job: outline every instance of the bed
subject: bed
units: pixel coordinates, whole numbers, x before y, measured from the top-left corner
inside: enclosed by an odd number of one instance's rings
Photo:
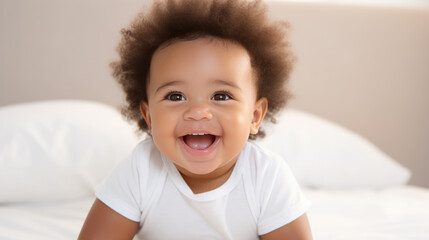
[[[0,108],[0,211],[0,239],[76,239],[88,211],[94,200],[93,190],[109,173],[120,160],[126,157],[136,143],[146,136],[135,135],[135,128],[123,119],[117,109],[99,102],[78,100],[54,100],[11,105]],[[315,239],[327,240],[338,239],[375,239],[379,240],[414,239],[429,239],[429,189],[407,185],[411,173],[363,137],[335,123],[306,112],[289,108],[280,114],[277,125],[267,126],[268,137],[258,143],[282,155],[294,172],[305,193],[313,204],[308,213]]]

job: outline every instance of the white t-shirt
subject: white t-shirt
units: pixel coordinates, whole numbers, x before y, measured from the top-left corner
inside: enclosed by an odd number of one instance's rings
[[[143,239],[206,239],[259,239],[259,235],[266,234],[294,220],[306,212],[310,204],[300,190],[292,173],[282,158],[252,143],[248,142],[242,150],[230,177],[222,186],[209,192],[194,194],[183,179],[174,164],[158,150],[151,139],[147,139],[138,144],[130,157],[122,162],[114,171],[111,176],[98,187],[96,193],[97,198],[114,210],[129,219],[140,223],[140,228],[137,236]]]

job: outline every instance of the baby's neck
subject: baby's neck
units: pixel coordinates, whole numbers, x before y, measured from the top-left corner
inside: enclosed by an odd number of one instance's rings
[[[210,174],[202,175],[193,174],[180,167],[176,165],[177,168],[181,174],[184,180],[187,184],[194,194],[204,193],[218,188],[224,184],[229,178],[233,172],[236,160],[234,160],[225,165],[211,173]]]

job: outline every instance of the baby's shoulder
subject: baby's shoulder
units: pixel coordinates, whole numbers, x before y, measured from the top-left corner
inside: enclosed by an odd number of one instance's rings
[[[299,191],[299,189],[294,176],[285,159],[268,149],[253,142],[249,142],[244,149],[247,160],[244,161],[247,168],[244,172],[244,185],[248,186],[249,192],[254,193],[256,201],[262,204],[266,199],[273,196],[282,195]]]
[[[245,156],[248,160],[250,164],[254,165],[261,168],[277,168],[281,166],[282,165],[286,165],[286,162],[284,158],[278,154],[265,147],[260,145],[256,142],[248,142],[243,150]]]
[[[243,160],[246,169],[244,173],[249,181],[253,182],[254,186],[263,185],[262,183],[272,184],[279,179],[292,177],[293,175],[284,158],[268,149],[254,142],[248,142],[243,150]]]

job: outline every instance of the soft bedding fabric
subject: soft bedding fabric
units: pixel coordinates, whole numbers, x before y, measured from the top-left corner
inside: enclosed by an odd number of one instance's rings
[[[363,137],[352,131],[336,123],[310,113],[292,109],[286,109],[279,114],[277,124],[268,127],[266,136],[260,143],[283,157],[291,168],[301,186],[321,188],[380,188],[404,185],[408,182],[411,175],[410,171],[383,152],[373,144]]]
[[[95,198],[93,197],[86,197],[86,198],[68,201],[41,203],[0,204],[0,240],[25,240],[29,239],[34,240],[56,240],[77,239],[79,232],[91,206]]]
[[[305,194],[312,201],[313,205],[308,214],[312,227],[315,239],[326,240],[359,240],[363,239],[368,240],[424,240],[429,239],[429,189],[410,186],[405,186],[401,187],[396,187],[379,190],[361,189],[357,190],[306,190]]]
[[[429,189],[407,186],[378,190],[369,189],[339,190],[303,189],[305,193],[313,204],[308,213],[315,240],[425,240],[429,239]],[[76,239],[88,211],[94,199],[92,197],[83,199],[65,202],[51,203],[7,204],[0,205],[0,239],[18,239],[47,240]]]
[[[0,107],[0,203],[35,202],[68,200],[92,195],[94,187],[111,171],[118,162],[127,156],[138,142],[138,138],[134,133],[134,128],[124,120],[118,110],[110,106],[98,102],[78,100],[56,100],[50,101],[33,102]]]

